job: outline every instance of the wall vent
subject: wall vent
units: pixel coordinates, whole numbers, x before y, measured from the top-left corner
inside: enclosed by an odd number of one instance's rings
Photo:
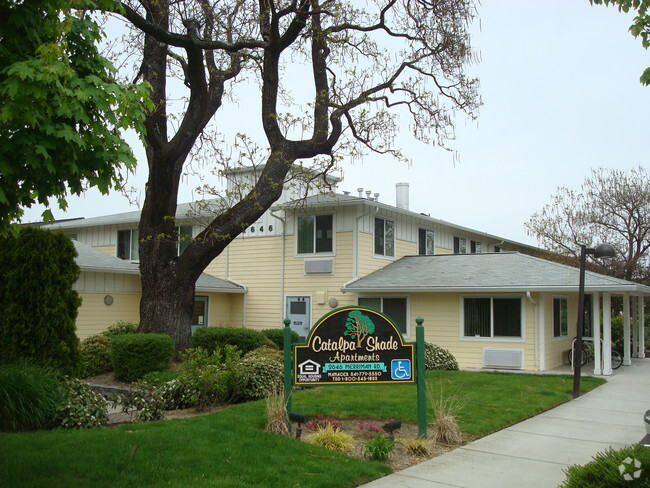
[[[331,274],[333,271],[333,259],[320,259],[316,260],[305,260],[305,274]]]
[[[483,348],[483,368],[504,369],[523,369],[523,349],[493,349]]]

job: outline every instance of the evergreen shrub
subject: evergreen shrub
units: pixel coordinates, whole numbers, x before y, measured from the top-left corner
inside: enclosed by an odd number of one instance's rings
[[[193,335],[190,342],[190,347],[195,348],[199,347],[211,352],[226,345],[231,345],[236,347],[244,354],[260,347],[265,343],[265,335],[260,331],[249,329],[230,327],[204,327],[198,329]]]
[[[458,370],[459,368],[457,361],[453,355],[449,351],[429,342],[425,342],[425,366],[426,370]]]
[[[50,366],[66,374],[77,374],[81,366],[78,339],[75,332],[75,323],[81,299],[73,287],[81,272],[75,261],[77,253],[73,243],[65,234],[31,227],[24,227],[14,236],[0,237],[0,311],[0,359],[6,363],[15,363],[23,360],[36,364]]]
[[[260,331],[280,349],[283,349],[284,345],[284,332],[282,328],[275,329],[265,329]],[[291,330],[291,340],[292,344],[301,342],[299,335],[295,331]]]
[[[110,349],[110,341],[108,337],[101,335],[95,335],[87,338],[82,341],[80,347],[80,352],[83,368],[83,377],[87,377],[101,374],[109,372],[113,370]]]
[[[170,336],[163,334],[124,334],[113,337],[110,342],[111,356],[115,377],[119,379],[132,382],[140,379],[149,372],[169,369],[174,351],[174,345]]]
[[[133,334],[138,332],[138,324],[132,322],[126,321],[117,321],[117,322],[107,328],[107,329],[100,333],[100,335],[109,338],[109,339],[115,336],[126,334]]]
[[[25,363],[0,365],[0,431],[11,432],[50,429],[56,424],[57,414],[57,408],[63,403],[64,395],[59,382],[57,372],[51,368],[38,366]]]

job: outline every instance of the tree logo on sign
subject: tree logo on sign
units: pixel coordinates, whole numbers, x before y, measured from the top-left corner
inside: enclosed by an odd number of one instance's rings
[[[346,329],[344,335],[356,340],[356,345],[358,349],[362,347],[363,342],[369,334],[373,334],[375,330],[375,325],[369,317],[356,310],[352,310],[348,315],[345,326]]]

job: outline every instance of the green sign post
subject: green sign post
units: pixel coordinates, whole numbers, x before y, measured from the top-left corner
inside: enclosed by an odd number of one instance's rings
[[[426,394],[424,352],[424,331],[422,317],[416,320],[416,343],[405,343],[399,330],[389,318],[377,311],[363,307],[345,307],[333,311],[322,317],[311,330],[305,344],[291,344],[290,320],[284,319],[284,385],[287,408],[291,412],[291,392],[294,385],[326,385],[417,383],[418,429],[420,437],[426,438]]]

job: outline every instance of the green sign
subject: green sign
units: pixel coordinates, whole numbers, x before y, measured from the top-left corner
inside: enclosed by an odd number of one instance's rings
[[[295,385],[340,384],[383,383],[414,383],[415,364],[413,344],[405,344],[400,332],[388,317],[374,310],[362,307],[346,307],[334,311],[322,317],[312,329],[305,345],[294,346],[294,362],[293,381]]]

